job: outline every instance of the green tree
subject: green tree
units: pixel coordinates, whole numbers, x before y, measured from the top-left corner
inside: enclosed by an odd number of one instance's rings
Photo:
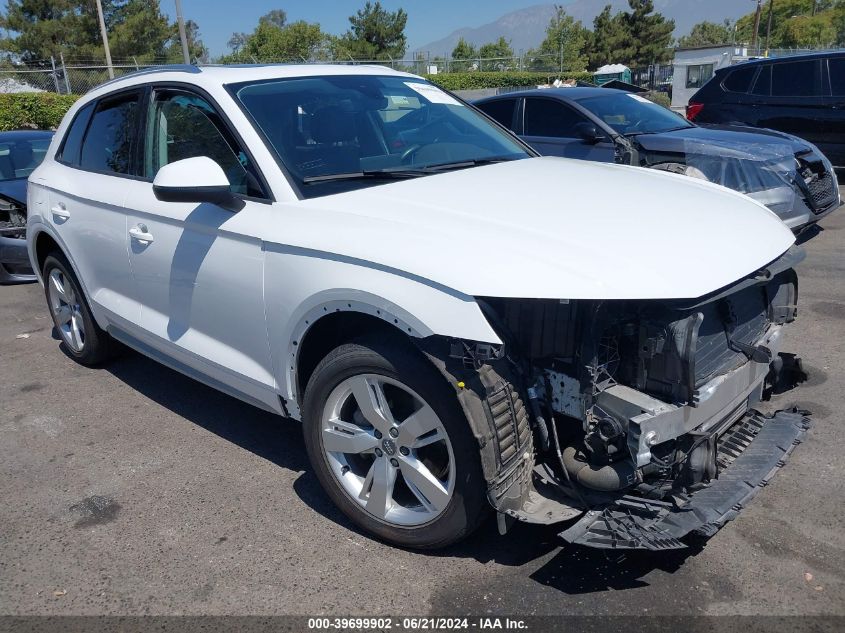
[[[640,67],[655,63],[662,63],[670,60],[673,53],[670,47],[673,39],[674,21],[666,19],[662,14],[654,12],[653,0],[628,0],[630,11],[623,14],[625,25],[629,35],[628,45],[620,52],[620,56],[628,66]]]
[[[512,59],[514,54],[509,42],[504,37],[500,37],[497,41],[484,44],[478,49],[478,56],[481,60],[482,67],[479,70],[505,70],[511,66],[513,61]]]
[[[233,54],[237,54],[242,50],[246,43],[249,36],[249,34],[242,32],[234,32],[228,41],[227,46],[232,50]]]
[[[112,7],[107,24],[109,33],[109,41],[112,58],[117,60],[134,58],[141,63],[164,60],[171,57],[170,52],[175,53],[177,59],[182,60],[181,45],[177,34],[174,41],[175,25],[171,25],[160,10],[158,1],[153,0],[149,2],[132,1]],[[99,55],[104,55],[100,46],[97,46]]]
[[[305,60],[322,59],[329,42],[329,36],[322,32],[319,24],[302,21],[293,22],[280,27],[270,20],[260,20],[255,30],[247,37],[238,51],[230,55],[222,57],[219,61],[223,63],[231,63],[255,60],[261,62],[301,62]]]
[[[546,36],[539,48],[529,51],[530,66],[535,69],[553,69],[561,71],[582,71],[586,69],[587,60],[585,50],[589,32],[561,7],[556,5],[556,10],[546,30]]]
[[[209,60],[209,51],[202,41],[197,23],[192,20],[186,20],[185,25],[189,51],[189,59],[193,62],[207,63]],[[171,63],[176,62],[181,62],[183,59],[181,48],[181,42],[178,31],[178,26],[174,24],[171,29],[173,32],[166,51],[166,56]]]
[[[478,56],[478,52],[474,46],[461,37],[453,49],[451,53],[452,62],[450,64],[450,70],[454,72],[464,72],[473,67],[474,61]]]
[[[259,19],[259,22],[267,22],[279,28],[283,28],[287,22],[287,15],[285,11],[281,9],[273,9]]]
[[[619,51],[628,48],[630,36],[622,12],[611,15],[612,5],[606,5],[600,14],[594,19],[592,32],[589,34],[586,48],[589,68],[596,69],[604,65],[619,62]]]
[[[771,9],[772,23],[769,48],[816,48],[845,43],[845,3],[841,0],[775,0],[773,5],[770,1],[763,4],[758,35],[758,41],[761,48],[766,46],[768,26],[768,16]],[[754,12],[751,12],[737,20],[737,40],[751,44],[753,38]]]
[[[726,19],[722,24],[706,21],[695,24],[688,35],[683,36],[678,39],[678,46],[684,48],[729,44],[733,42],[734,34],[734,27],[730,20]]]
[[[26,62],[44,60],[62,53],[67,57],[91,57],[95,53],[99,36],[99,29],[96,14],[89,11],[85,0],[8,0],[5,15],[0,15],[0,28],[10,34],[0,40],[0,49],[21,59]]]
[[[0,27],[13,33],[0,41],[0,48],[26,62],[48,59],[63,54],[66,59],[105,60],[96,10],[91,0],[8,0],[6,14],[0,17]],[[170,23],[161,11],[159,0],[102,0],[112,58],[117,61],[134,58],[140,63],[156,61],[183,59],[175,23]],[[191,59],[204,59],[208,53],[200,39],[197,24],[189,20],[187,24]]]
[[[341,54],[345,53],[357,59],[383,60],[388,59],[401,59],[406,52],[407,41],[404,31],[407,21],[407,13],[401,8],[394,12],[386,11],[377,0],[374,4],[367,1],[364,7],[349,17],[350,30],[336,42],[336,50]]]

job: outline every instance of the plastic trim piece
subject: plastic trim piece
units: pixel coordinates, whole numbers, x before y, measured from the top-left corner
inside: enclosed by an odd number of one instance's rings
[[[811,425],[808,412],[796,410],[775,412],[771,417],[752,410],[740,421],[744,435],[748,435],[748,429],[758,429],[754,437],[710,486],[691,495],[682,503],[675,504],[626,495],[606,508],[589,512],[579,521],[559,535],[571,543],[599,549],[640,549],[654,551],[687,547],[680,539],[691,533],[709,537],[736,517],[772,478],[785,462]]]

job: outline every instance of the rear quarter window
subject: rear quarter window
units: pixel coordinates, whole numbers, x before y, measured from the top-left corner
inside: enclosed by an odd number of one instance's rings
[[[479,109],[505,127],[513,130],[513,124],[514,114],[516,107],[517,99],[504,99],[488,102],[478,105]]]
[[[757,66],[751,66],[737,68],[729,72],[722,83],[723,87],[729,92],[742,93],[747,93],[749,89],[757,71]]]
[[[61,161],[73,165],[78,165],[83,138],[95,105],[91,103],[85,106],[77,112],[62,142],[56,158]]]

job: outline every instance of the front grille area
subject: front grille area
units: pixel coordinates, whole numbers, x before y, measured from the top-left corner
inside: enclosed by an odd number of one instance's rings
[[[808,185],[812,203],[812,207],[815,212],[821,212],[835,202],[837,194],[833,179],[830,173],[826,173],[822,176],[816,176]]]
[[[838,199],[838,192],[833,174],[827,168],[826,163],[821,156],[812,151],[802,155],[795,155],[799,165],[797,176],[804,181],[797,183],[802,186],[808,205],[814,213],[821,213],[829,209]]]

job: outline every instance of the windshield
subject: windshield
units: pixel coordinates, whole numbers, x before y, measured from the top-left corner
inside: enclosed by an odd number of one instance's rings
[[[662,106],[656,104],[638,95],[627,93],[621,94],[617,93],[580,99],[579,104],[600,118],[617,132],[624,135],[637,134],[652,134],[693,127],[688,121],[681,116]]]
[[[252,117],[305,197],[312,197],[360,187],[383,184],[395,178],[420,176],[495,161],[525,158],[529,155],[518,141],[472,109],[430,83],[411,77],[340,75],[263,81],[232,86],[231,91]]]
[[[4,181],[27,178],[42,161],[50,144],[51,140],[49,136],[46,138],[16,138],[12,140],[0,140],[0,181]]]

